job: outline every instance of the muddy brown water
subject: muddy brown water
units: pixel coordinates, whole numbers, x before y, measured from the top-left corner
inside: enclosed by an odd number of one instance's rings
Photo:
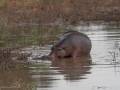
[[[89,36],[92,42],[92,46],[91,55],[90,57],[82,57],[73,59],[73,58],[62,59],[53,61],[47,60],[33,60],[34,57],[39,57],[43,55],[47,55],[50,51],[50,49],[51,45],[46,45],[45,47],[33,46],[24,49],[24,51],[28,52],[32,52],[32,54],[28,59],[30,62],[30,66],[28,70],[16,70],[0,71],[0,90],[120,90],[120,30],[116,27],[105,24],[100,24],[90,23],[88,26],[87,24],[80,26],[74,27],[75,30],[85,33]]]

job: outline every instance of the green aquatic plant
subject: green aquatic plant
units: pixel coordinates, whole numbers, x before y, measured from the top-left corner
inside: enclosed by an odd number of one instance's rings
[[[98,65],[94,62],[92,62],[91,65]]]
[[[5,41],[1,40],[0,41],[0,47],[4,45],[5,43]]]
[[[28,89],[31,90],[37,90],[37,85],[33,84],[27,84]]]
[[[27,9],[28,9],[29,5],[28,3],[24,2],[24,8]]]
[[[49,70],[51,68],[47,66],[39,66],[35,68],[37,69],[35,70]]]
[[[21,82],[21,79],[17,80],[19,81],[15,81],[15,82],[12,86],[17,88],[21,90],[37,90],[36,87],[37,89],[37,85],[35,84],[28,84]]]
[[[117,29],[117,26],[112,24],[113,25],[108,25],[107,28],[107,30],[110,30]]]

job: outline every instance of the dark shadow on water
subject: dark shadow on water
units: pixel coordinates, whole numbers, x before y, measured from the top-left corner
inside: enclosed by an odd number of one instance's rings
[[[86,76],[84,75],[92,73],[90,71],[91,67],[90,66],[92,62],[91,57],[89,56],[85,57],[73,58],[66,58],[53,61],[52,62],[52,67],[59,67],[56,69],[58,69],[60,73],[64,75],[64,79],[67,80],[68,80],[72,81],[73,79],[73,81],[82,79],[86,79],[82,76]]]

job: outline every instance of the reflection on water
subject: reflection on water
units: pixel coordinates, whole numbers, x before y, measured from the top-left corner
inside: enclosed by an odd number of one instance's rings
[[[72,59],[74,58],[70,58],[55,60],[51,61],[47,60],[46,61],[40,60],[33,60],[32,58],[43,55],[45,55],[49,54],[51,45],[49,45],[45,47],[32,46],[24,49],[23,51],[28,52],[32,52],[32,55],[27,59],[30,61],[30,65],[29,70],[12,70],[5,72],[7,71],[0,71],[0,88],[3,90],[9,90],[11,85],[11,87],[15,86],[15,84],[17,88],[19,85],[19,88],[11,89],[14,90],[31,90],[31,89],[27,87],[29,83],[30,84],[33,89],[33,87],[39,90],[60,90],[64,89],[75,90],[105,90],[120,90],[120,84],[119,86],[120,80],[120,30],[115,28],[111,29],[109,25],[103,24],[96,24],[90,23],[89,25],[87,24],[80,26],[74,28],[74,29],[87,34],[90,38],[92,42],[92,46],[91,57],[83,57]],[[36,86],[32,86],[33,85],[37,85],[37,88]],[[20,88],[19,84],[20,85],[22,86]]]
[[[91,66],[90,68],[91,62],[91,57],[89,56],[85,57],[82,57],[74,59],[73,58],[69,58],[57,60],[49,61],[37,60],[31,60],[30,69],[28,70],[11,70],[7,72],[8,71],[1,71],[0,74],[0,80],[1,80],[0,84],[0,88],[4,89],[5,87],[5,90],[10,90],[8,89],[13,88],[13,90],[21,89],[27,88],[28,85],[37,85],[38,90],[41,88],[49,88],[56,87],[54,86],[62,80],[64,80],[70,82],[76,82],[82,79],[86,79],[85,75],[92,73],[90,72]],[[26,50],[30,51],[30,47],[28,50],[28,47]],[[34,50],[36,51],[34,52],[40,52],[38,51]],[[44,53],[46,51],[45,49]],[[31,89],[26,89],[29,90]],[[45,68],[42,68],[43,67]]]
[[[70,58],[50,61],[42,61],[38,64],[40,65],[37,64],[37,66],[43,66],[45,67],[49,66],[50,68],[46,70],[40,70],[42,69],[38,70],[40,69],[36,70],[30,70],[28,71],[32,74],[34,74],[30,77],[34,79],[36,83],[39,88],[54,87],[56,83],[57,83],[62,80],[67,80],[69,82],[78,82],[76,81],[83,79],[87,79],[84,77],[86,74],[90,74],[90,72],[91,66],[90,68],[91,58],[89,57],[83,57],[74,59]],[[31,68],[35,68],[35,66],[33,62],[31,64]]]
[[[64,79],[67,80],[68,80],[72,81],[73,79],[73,81],[81,79],[85,79],[81,76],[84,76],[86,74],[90,74],[89,69],[90,71],[91,67],[89,67],[91,63],[91,58],[89,57],[80,57],[82,58],[70,59],[69,58],[67,59],[57,60],[53,62],[52,63],[52,67],[58,67],[57,71],[58,69],[61,73],[62,74],[64,75]]]

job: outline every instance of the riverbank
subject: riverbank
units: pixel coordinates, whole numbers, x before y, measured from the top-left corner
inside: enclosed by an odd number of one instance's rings
[[[68,25],[76,25],[80,24],[80,21],[99,21],[116,22],[120,22],[120,1],[118,0],[112,1],[114,0],[105,0],[107,1],[102,0],[98,1],[99,0],[9,0],[0,0],[0,25],[4,26],[8,25],[12,26],[17,25],[17,26],[36,25],[41,25],[50,23],[55,22],[61,22]]]

